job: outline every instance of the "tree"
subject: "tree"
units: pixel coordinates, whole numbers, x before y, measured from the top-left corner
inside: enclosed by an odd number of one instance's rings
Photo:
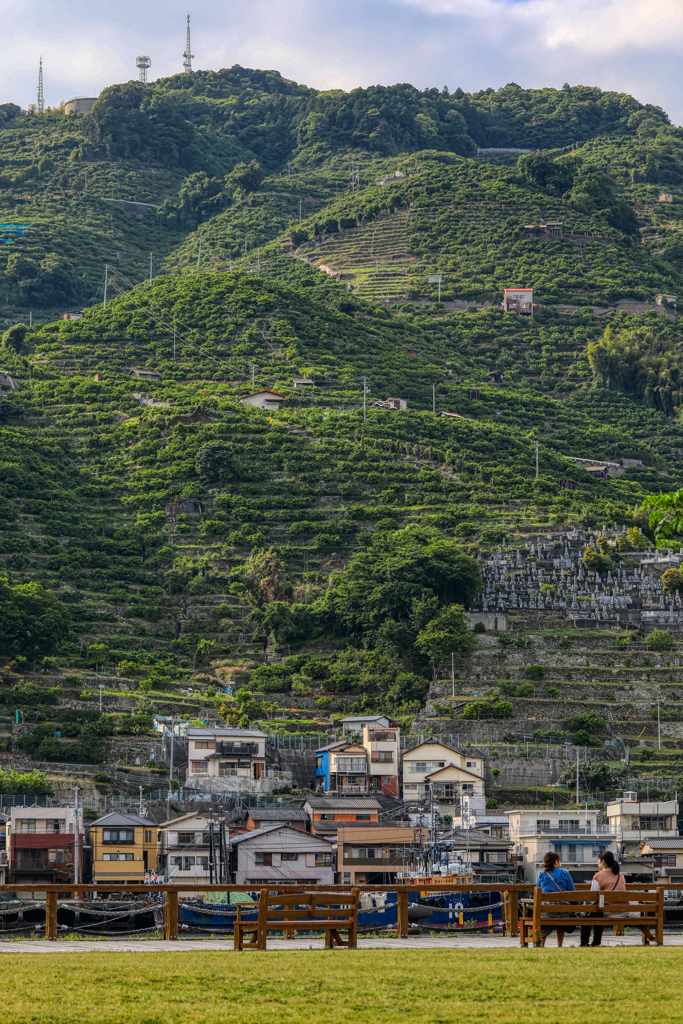
[[[287,576],[286,571],[275,550],[271,547],[256,552],[245,564],[242,571],[242,579],[246,588],[255,598],[258,603],[281,601],[285,595],[287,586]]]
[[[582,761],[579,765],[579,786],[585,791],[609,791],[619,784],[620,770],[613,770],[605,761]],[[566,784],[572,790],[576,785],[576,763],[571,763],[565,770],[559,779],[560,783]]]
[[[464,609],[461,605],[457,604],[448,607],[430,621],[418,634],[416,642],[418,648],[431,659],[435,680],[437,675],[437,665],[454,654],[459,660],[472,654],[477,645],[476,637],[470,629],[468,619]]]
[[[209,485],[221,483],[226,483],[239,478],[239,466],[234,454],[234,450],[232,446],[220,441],[215,441],[204,444],[195,457],[195,470],[202,481]]]
[[[68,633],[70,618],[69,612],[52,592],[33,582],[11,587],[6,580],[0,580],[0,652],[9,657],[20,655],[33,661],[55,652]]]
[[[265,173],[260,165],[256,160],[252,160],[247,164],[243,162],[237,163],[230,174],[226,177],[226,186],[229,191],[239,190],[248,193],[257,191],[265,177]]]
[[[161,527],[166,521],[166,514],[162,511],[152,513],[139,513],[131,529],[132,534],[138,540],[140,547],[141,561],[143,565],[148,556],[149,548],[158,544],[162,540]]]
[[[683,576],[679,570],[671,568],[665,571],[662,576],[662,582],[663,590],[665,594],[673,595],[681,589],[683,585]]]
[[[610,560],[590,546],[586,549],[583,555],[582,560],[587,569],[602,574],[606,573],[610,566]]]
[[[669,630],[654,629],[649,635],[646,640],[646,646],[652,651],[669,650],[673,648],[674,643]]]
[[[650,509],[649,524],[654,531],[657,538],[667,538],[683,533],[683,487],[673,492],[663,493],[659,495],[649,495],[644,501],[641,507],[645,509]]]
[[[4,347],[19,355],[25,353],[25,342],[29,329],[24,323],[16,323],[2,334],[2,342]],[[10,275],[9,262],[8,264],[8,276]]]
[[[457,604],[466,608],[481,586],[481,575],[475,560],[463,554],[456,545],[433,528],[412,525],[398,531],[374,533],[369,551],[355,554],[347,569],[338,575],[324,597],[325,606],[345,629],[352,632],[380,628],[385,622],[404,623],[410,621],[423,602],[432,600],[427,620],[419,624],[417,632],[446,605]]]

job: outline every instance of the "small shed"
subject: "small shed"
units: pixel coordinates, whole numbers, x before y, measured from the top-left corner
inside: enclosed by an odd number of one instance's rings
[[[301,378],[294,378],[291,385],[295,388],[306,387],[315,385],[315,381],[311,379]]]
[[[191,498],[185,498],[176,503],[167,505],[165,510],[168,517],[172,519],[179,515],[183,514],[193,516],[202,514],[202,508],[201,504],[197,499]]]
[[[62,314],[61,319],[64,321],[76,321],[81,319],[83,315],[83,311],[79,310],[74,310],[68,311]]]
[[[503,376],[504,376],[502,371],[495,370],[490,372],[489,377],[489,383],[502,384],[503,382]]]
[[[261,391],[243,396],[240,399],[241,404],[266,410],[283,410],[286,396],[276,392],[268,390],[261,390]]]
[[[673,195],[669,193],[661,193],[658,198],[658,203],[664,202],[669,204],[673,204]]]
[[[133,377],[140,379],[161,381],[161,374],[157,371],[146,369],[132,369],[130,372]]]
[[[470,388],[468,391],[468,398],[471,400],[479,400],[480,396],[480,392],[478,389]]]

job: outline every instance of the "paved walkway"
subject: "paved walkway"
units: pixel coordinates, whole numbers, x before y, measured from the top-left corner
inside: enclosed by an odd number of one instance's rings
[[[181,939],[176,942],[168,942],[157,940],[60,940],[49,942],[42,940],[0,940],[0,953],[36,953],[131,952],[234,951],[232,939]],[[404,940],[380,937],[358,939],[358,949],[516,949],[522,951],[518,941],[495,935],[457,935],[448,937],[425,935]],[[269,939],[267,949],[295,951],[324,948],[323,939],[298,938],[293,940]],[[604,935],[603,945],[608,947],[641,945],[640,933],[630,933],[624,936]],[[665,934],[664,946],[683,946],[683,934]],[[579,945],[579,934],[575,933],[565,938],[565,947],[575,947]],[[556,944],[555,936],[551,936],[548,941],[548,948],[554,948]]]

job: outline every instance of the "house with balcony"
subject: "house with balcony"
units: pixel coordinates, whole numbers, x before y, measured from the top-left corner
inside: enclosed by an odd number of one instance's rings
[[[209,858],[210,854],[209,835],[209,823],[214,822],[217,842],[219,834],[219,823],[211,815],[203,812],[191,812],[161,823],[157,827],[157,871],[165,876],[166,880],[176,885],[184,881],[194,884],[210,881]]]
[[[544,854],[551,851],[559,854],[562,865],[571,875],[575,882],[590,880],[598,868],[598,857],[609,848],[618,859],[621,853],[619,832],[616,827],[605,820],[602,812],[595,810],[579,810],[517,809],[508,812],[509,834],[517,859],[518,878],[522,881],[534,882],[542,869]]]
[[[462,829],[456,828],[446,836],[449,870],[453,870],[452,866],[457,864],[459,870],[476,873],[477,882],[498,881],[501,875],[516,878],[517,857],[514,851],[514,844],[505,837],[494,836],[481,830],[470,828]]]
[[[293,782],[291,772],[283,772],[269,763],[266,754],[266,734],[256,729],[220,728],[187,728],[188,760],[186,787],[202,790],[232,793],[238,795],[269,795],[273,789]]]
[[[116,883],[129,884],[144,883],[146,872],[157,871],[158,826],[153,820],[136,815],[113,812],[91,823],[89,827],[89,833],[92,856],[92,881],[97,884]]]
[[[397,798],[399,797],[400,743],[400,728],[365,723],[362,730],[362,744],[367,754],[368,783],[370,791],[380,791],[386,795]]]
[[[403,799],[407,802],[423,802],[433,795],[444,804],[444,813],[454,814],[460,799],[464,794],[484,794],[485,759],[477,753],[469,754],[437,741],[426,741],[403,752]],[[446,768],[457,769],[437,778],[433,774]],[[445,810],[446,804],[454,809]]]
[[[384,826],[374,822],[364,824],[340,823],[337,830],[337,860],[338,882],[345,885],[390,885],[397,882],[397,873],[405,873],[412,867],[414,850],[421,839],[426,841],[428,834],[427,827],[416,828],[401,826]]]
[[[364,727],[377,728],[389,728],[390,722],[386,716],[380,715],[366,715],[364,716],[353,716],[345,717],[341,722],[344,735],[356,735],[359,739],[362,734]]]
[[[362,795],[368,793],[368,758],[366,748],[358,743],[341,741],[319,748],[316,752],[316,790],[320,792],[341,795]]]
[[[249,886],[293,884],[314,884],[333,885],[335,868],[333,841],[288,825],[275,825],[267,827],[248,831],[232,839],[230,843],[230,872],[234,884]]]
[[[56,884],[74,880],[75,857],[79,858],[79,878],[83,878],[83,837],[82,818],[70,807],[47,807],[12,807],[6,825],[7,865],[10,884],[37,883]]]
[[[425,776],[425,782],[429,787],[430,806],[434,808],[441,816],[448,815],[452,819],[461,811],[462,801],[465,796],[478,796],[485,799],[485,781],[482,776],[476,775],[473,771],[459,767],[451,763],[435,770]]]
[[[485,795],[466,794],[462,796],[460,808],[453,817],[453,829],[475,829],[500,839],[507,838],[509,834],[509,824],[507,812],[497,813],[487,810]]]
[[[677,800],[659,801],[640,801],[636,791],[625,791],[621,798],[607,803],[606,812],[608,823],[619,837],[622,855],[636,854],[643,839],[651,837],[673,838],[678,836],[677,818],[679,805]]]
[[[331,796],[323,797],[317,796],[308,798],[303,807],[309,817],[311,831],[317,835],[336,836],[339,824],[363,823],[363,827],[378,824],[380,807],[380,803],[374,798],[348,798]]]

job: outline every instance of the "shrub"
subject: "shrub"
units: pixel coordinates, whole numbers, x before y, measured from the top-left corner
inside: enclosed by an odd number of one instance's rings
[[[538,680],[544,677],[545,673],[543,666],[535,664],[525,666],[524,674],[529,678]]]
[[[518,692],[518,696],[523,697],[532,697],[536,694],[533,687],[530,683],[525,683],[520,686]]]
[[[573,716],[566,720],[566,724],[569,731],[584,731],[591,733],[602,732],[605,727],[605,720],[593,710],[585,713]]]
[[[667,630],[654,629],[650,635],[646,638],[646,645],[650,651],[670,650],[674,645],[670,632]]]
[[[481,634],[486,633],[486,628],[483,622],[477,622],[472,629],[475,634]]]
[[[577,745],[591,745],[591,737],[589,733],[585,730],[582,729],[577,731],[574,735],[573,742]]]

